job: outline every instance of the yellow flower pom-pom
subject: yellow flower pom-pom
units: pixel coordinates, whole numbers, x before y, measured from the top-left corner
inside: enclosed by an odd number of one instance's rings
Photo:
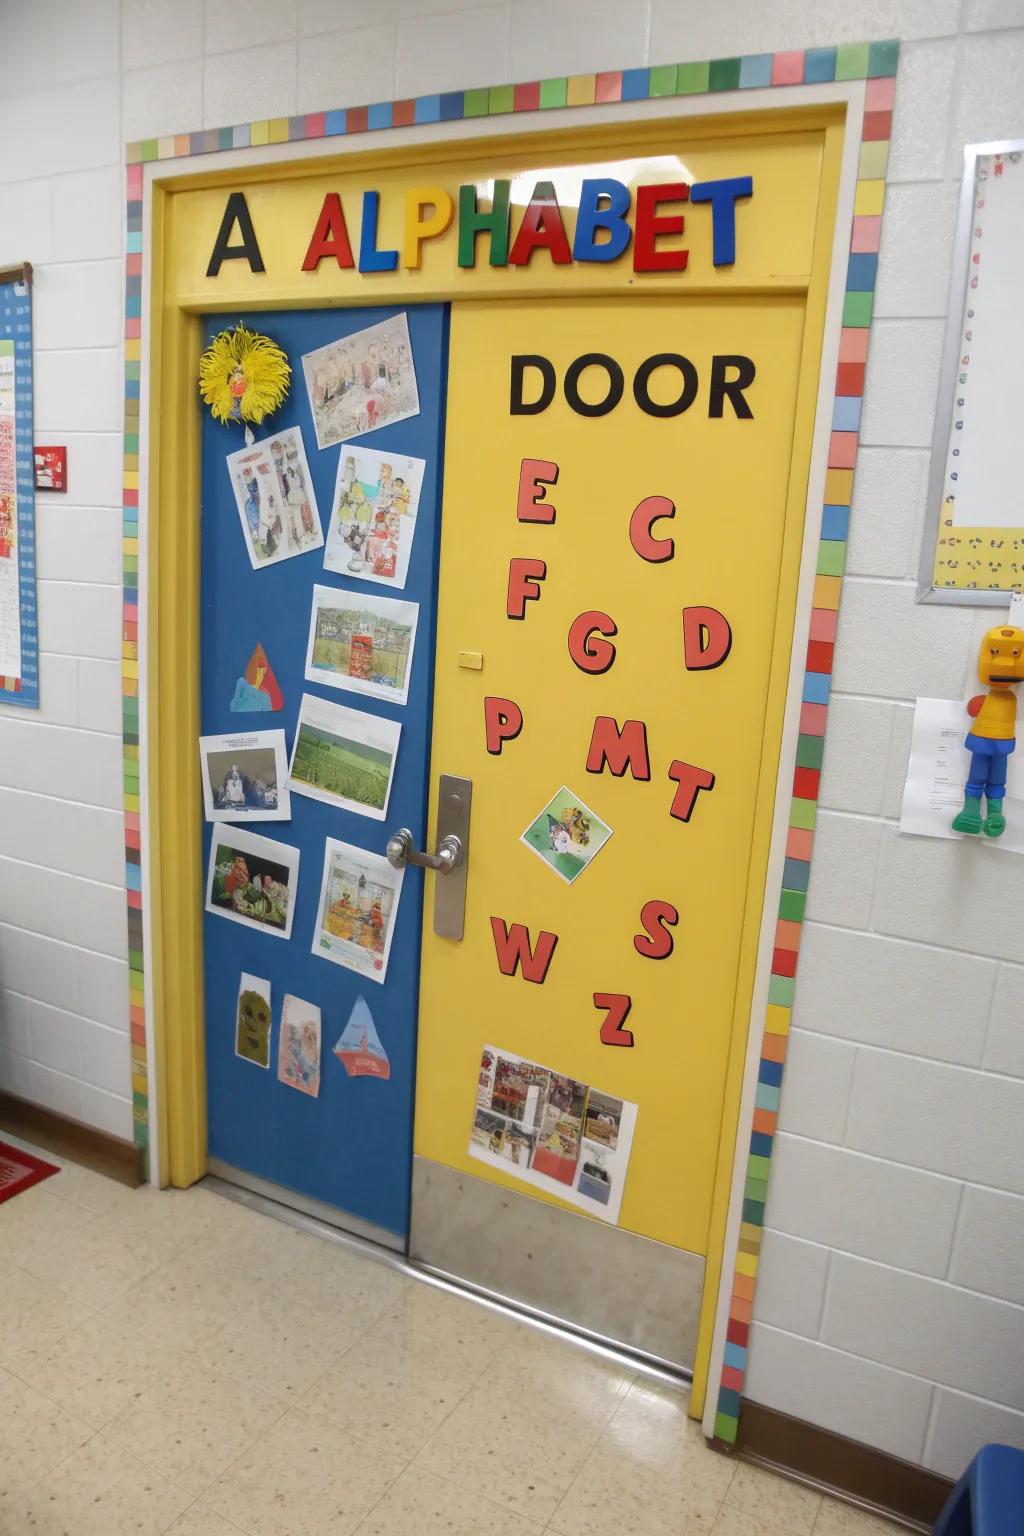
[[[209,343],[200,360],[199,377],[200,394],[216,420],[226,425],[233,421],[259,423],[279,408],[287,396],[291,371],[286,355],[279,345],[268,337],[238,324],[234,329],[221,332]]]

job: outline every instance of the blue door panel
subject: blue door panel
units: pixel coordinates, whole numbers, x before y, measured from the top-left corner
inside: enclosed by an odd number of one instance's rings
[[[205,1020],[210,1155],[403,1236],[408,1230],[422,879],[411,871],[404,882],[385,984],[376,984],[311,953],[326,839],[331,836],[383,855],[389,830],[407,824],[422,847],[426,806],[448,326],[444,305],[407,308],[420,401],[419,415],[357,438],[377,450],[420,456],[426,468],[406,588],[402,592],[324,572],[322,548],[256,571],[251,566],[224,459],[243,444],[242,427],[223,428],[205,412],[203,432],[201,558],[201,731],[205,735],[284,728],[290,755],[302,692],[401,722],[402,734],[386,823],[291,794],[291,821],[253,824],[248,831],[298,847],[301,859],[292,935],[288,942],[209,913],[204,915]],[[403,707],[303,680],[313,585],[318,583],[366,594],[417,601],[420,609],[408,703]],[[268,425],[255,430],[258,440],[288,426],[300,426],[326,538],[340,447],[318,450],[301,367],[301,355],[402,311],[379,308],[235,314],[206,319],[205,340],[238,321],[273,337],[286,351],[293,370],[289,399]],[[281,1003],[287,992],[320,1006],[323,1032],[320,1095],[315,1100],[276,1080],[276,1062]],[[271,981],[273,1023],[269,1072],[235,1056],[233,1035],[241,971]],[[350,1077],[332,1052],[359,994],[366,998],[390,1062],[391,1078]],[[262,643],[285,698],[279,713],[232,714],[228,704],[256,643]],[[204,877],[213,828],[203,824]]]

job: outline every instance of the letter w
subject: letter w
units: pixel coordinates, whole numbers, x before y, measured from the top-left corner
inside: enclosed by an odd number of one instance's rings
[[[539,984],[544,982],[559,936],[541,930],[535,949],[531,943],[529,930],[521,923],[506,924],[502,918],[490,917],[499,969],[504,976],[515,976],[521,964],[523,979]]]

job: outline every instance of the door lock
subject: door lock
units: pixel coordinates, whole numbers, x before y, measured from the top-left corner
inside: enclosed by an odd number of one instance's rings
[[[444,773],[440,778],[437,823],[437,844],[435,853],[415,849],[413,833],[407,828],[401,828],[389,838],[386,850],[387,859],[394,868],[403,869],[410,865],[432,870],[445,878],[435,881],[433,928],[438,936],[460,941],[463,937],[468,858],[472,781]]]

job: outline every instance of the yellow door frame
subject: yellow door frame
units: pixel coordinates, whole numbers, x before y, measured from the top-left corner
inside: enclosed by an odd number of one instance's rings
[[[199,519],[181,512],[199,504],[201,420],[194,396],[201,339],[200,313],[256,306],[250,293],[184,294],[172,291],[176,193],[200,186],[231,190],[240,183],[297,178],[335,166],[347,174],[394,164],[454,164],[477,152],[507,164],[521,147],[537,148],[536,132],[474,137],[452,134],[371,152],[316,156],[289,145],[287,159],[241,166],[229,155],[196,169],[172,162],[152,168],[146,184],[147,242],[142,287],[146,326],[142,366],[143,434],[140,485],[145,534],[145,696],[143,759],[150,949],[151,1085],[159,1129],[157,1181],[184,1188],[204,1175],[207,1161],[202,954],[201,792],[195,743],[199,732]],[[757,811],[710,1226],[693,1405],[696,1414],[703,1405],[734,1169],[755,974],[763,960],[765,870],[778,832],[775,799],[782,739],[792,711],[791,658],[799,581],[806,585],[805,511],[816,420],[823,332],[835,276],[836,209],[839,202],[846,108],[861,86],[836,85],[809,107],[804,95],[727,114],[681,114],[678,100],[630,120],[589,128],[571,124],[543,134],[544,147],[581,165],[605,148],[619,155],[630,141],[663,142],[674,127],[690,136],[783,132],[802,126],[824,130],[825,145],[812,269],[806,285],[806,319],[787,514],[778,628],[768,706],[775,725],[763,737]],[[388,302],[421,302],[448,294],[404,290],[398,280],[387,289]],[[276,293],[269,285],[266,308],[301,307],[302,300]],[[362,303],[379,303],[381,291],[366,291]],[[323,304],[323,296],[309,292],[304,306]],[[537,287],[531,296],[555,296],[558,291]],[[589,287],[588,295],[622,290]],[[804,570],[795,552],[805,545]]]

